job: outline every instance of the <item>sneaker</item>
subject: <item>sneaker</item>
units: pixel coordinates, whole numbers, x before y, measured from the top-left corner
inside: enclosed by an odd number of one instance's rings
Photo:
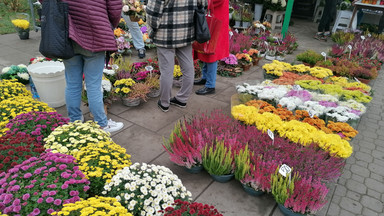
[[[145,57],[145,49],[139,49],[138,52],[138,57],[141,59]]]
[[[84,115],[82,115],[81,118],[81,122],[84,123],[85,119],[84,120]]]
[[[187,104],[188,103],[183,103],[179,101],[174,97],[172,99],[171,97],[170,104],[183,108],[185,108]]]
[[[104,131],[112,133],[112,132],[116,132],[120,130],[124,127],[124,124],[121,122],[116,122],[110,119],[109,119],[107,123],[107,126],[106,126],[102,128]]]
[[[322,32],[320,35],[318,32],[314,37],[315,39],[319,40],[323,40],[324,41],[325,40],[326,42],[327,39]]]
[[[158,104],[157,102],[159,108],[164,112],[168,112],[169,108],[170,107],[166,107],[162,106],[160,100],[158,100]]]

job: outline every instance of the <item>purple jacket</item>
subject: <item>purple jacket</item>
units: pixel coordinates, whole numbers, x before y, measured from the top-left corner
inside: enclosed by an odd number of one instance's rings
[[[62,0],[69,4],[69,37],[83,48],[92,52],[107,51],[116,51],[117,47],[114,35],[113,28],[119,24],[122,6],[122,0]]]

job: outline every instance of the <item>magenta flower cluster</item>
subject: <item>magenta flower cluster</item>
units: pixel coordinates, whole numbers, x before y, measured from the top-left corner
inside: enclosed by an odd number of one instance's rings
[[[336,107],[339,105],[335,102],[327,101],[319,101],[319,104],[325,107]]]
[[[231,65],[237,65],[238,63],[236,56],[232,54],[229,54],[229,56],[222,59],[219,61],[224,61],[226,64]]]
[[[69,122],[69,119],[64,117],[60,114],[56,112],[43,112],[37,111],[39,112],[31,111],[33,112],[25,113],[21,114],[10,120],[6,127],[11,129],[7,131],[8,134],[15,133],[22,133],[29,134],[33,137],[36,137],[37,142],[42,145],[43,140],[56,128],[65,124]]]
[[[87,198],[87,193],[90,183],[76,165],[74,156],[57,153],[53,153],[48,151],[43,153],[38,157],[32,157],[20,164],[0,174],[0,211],[9,215],[48,215],[55,211],[60,210],[64,204],[77,202],[82,198]]]
[[[286,95],[286,97],[297,97],[301,99],[301,100],[305,102],[306,101],[307,101],[311,100],[312,96],[307,90],[290,90]]]

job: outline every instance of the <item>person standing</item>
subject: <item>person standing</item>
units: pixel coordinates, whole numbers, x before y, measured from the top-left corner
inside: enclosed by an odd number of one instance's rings
[[[324,12],[323,13],[320,22],[318,26],[318,31],[314,37],[314,38],[318,40],[322,40],[327,41],[327,38],[331,36],[330,29],[330,25],[333,18],[333,15],[336,9],[337,0],[325,0]]]
[[[198,95],[204,95],[211,94],[215,93],[215,89],[216,79],[218,60],[229,56],[229,29],[228,31],[229,23],[229,0],[207,0],[212,2],[208,4],[208,9],[211,9],[213,16],[222,21],[222,27],[220,32],[220,36],[218,40],[216,49],[215,54],[211,55],[202,54],[197,52],[197,58],[203,62],[202,73],[201,79],[194,81],[194,85],[205,85],[204,87],[194,92]],[[209,8],[213,6],[213,9]]]
[[[82,89],[83,77],[84,74],[89,107],[95,121],[100,125],[102,129],[108,132],[114,132],[123,128],[124,124],[121,122],[116,122],[107,119],[104,109],[102,87],[101,87],[103,72],[105,61],[105,51],[116,51],[117,47],[114,36],[113,30],[111,26],[116,27],[119,23],[121,15],[122,4],[122,0],[62,0],[68,3],[69,7],[69,37],[73,43],[75,55],[71,58],[63,61],[65,68],[66,87],[65,92],[66,105],[70,121],[83,120],[82,110],[80,109]]]
[[[123,14],[122,12],[122,17],[125,21],[126,22],[126,26],[129,28],[132,38],[133,44],[135,48],[138,52],[138,57],[141,59],[145,57],[145,46],[143,38],[143,35],[137,22],[132,22],[129,16]]]
[[[186,107],[188,98],[192,92],[194,77],[194,67],[192,53],[192,44],[195,39],[194,16],[194,11],[197,6],[197,0],[148,0],[146,9],[148,29],[148,34],[157,48],[157,53],[160,71],[160,98],[158,102],[158,107],[164,112],[168,112],[170,104],[180,107]],[[175,62],[175,55],[180,65],[183,76],[182,86],[175,97],[171,98],[171,92],[173,80],[173,74]]]

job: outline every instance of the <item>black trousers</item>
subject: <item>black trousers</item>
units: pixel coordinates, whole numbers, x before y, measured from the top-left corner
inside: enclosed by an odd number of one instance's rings
[[[325,32],[330,30],[330,25],[333,18],[334,11],[336,10],[336,5],[337,1],[333,0],[325,0],[325,4],[323,14],[321,18],[320,22],[318,26],[318,32]]]

